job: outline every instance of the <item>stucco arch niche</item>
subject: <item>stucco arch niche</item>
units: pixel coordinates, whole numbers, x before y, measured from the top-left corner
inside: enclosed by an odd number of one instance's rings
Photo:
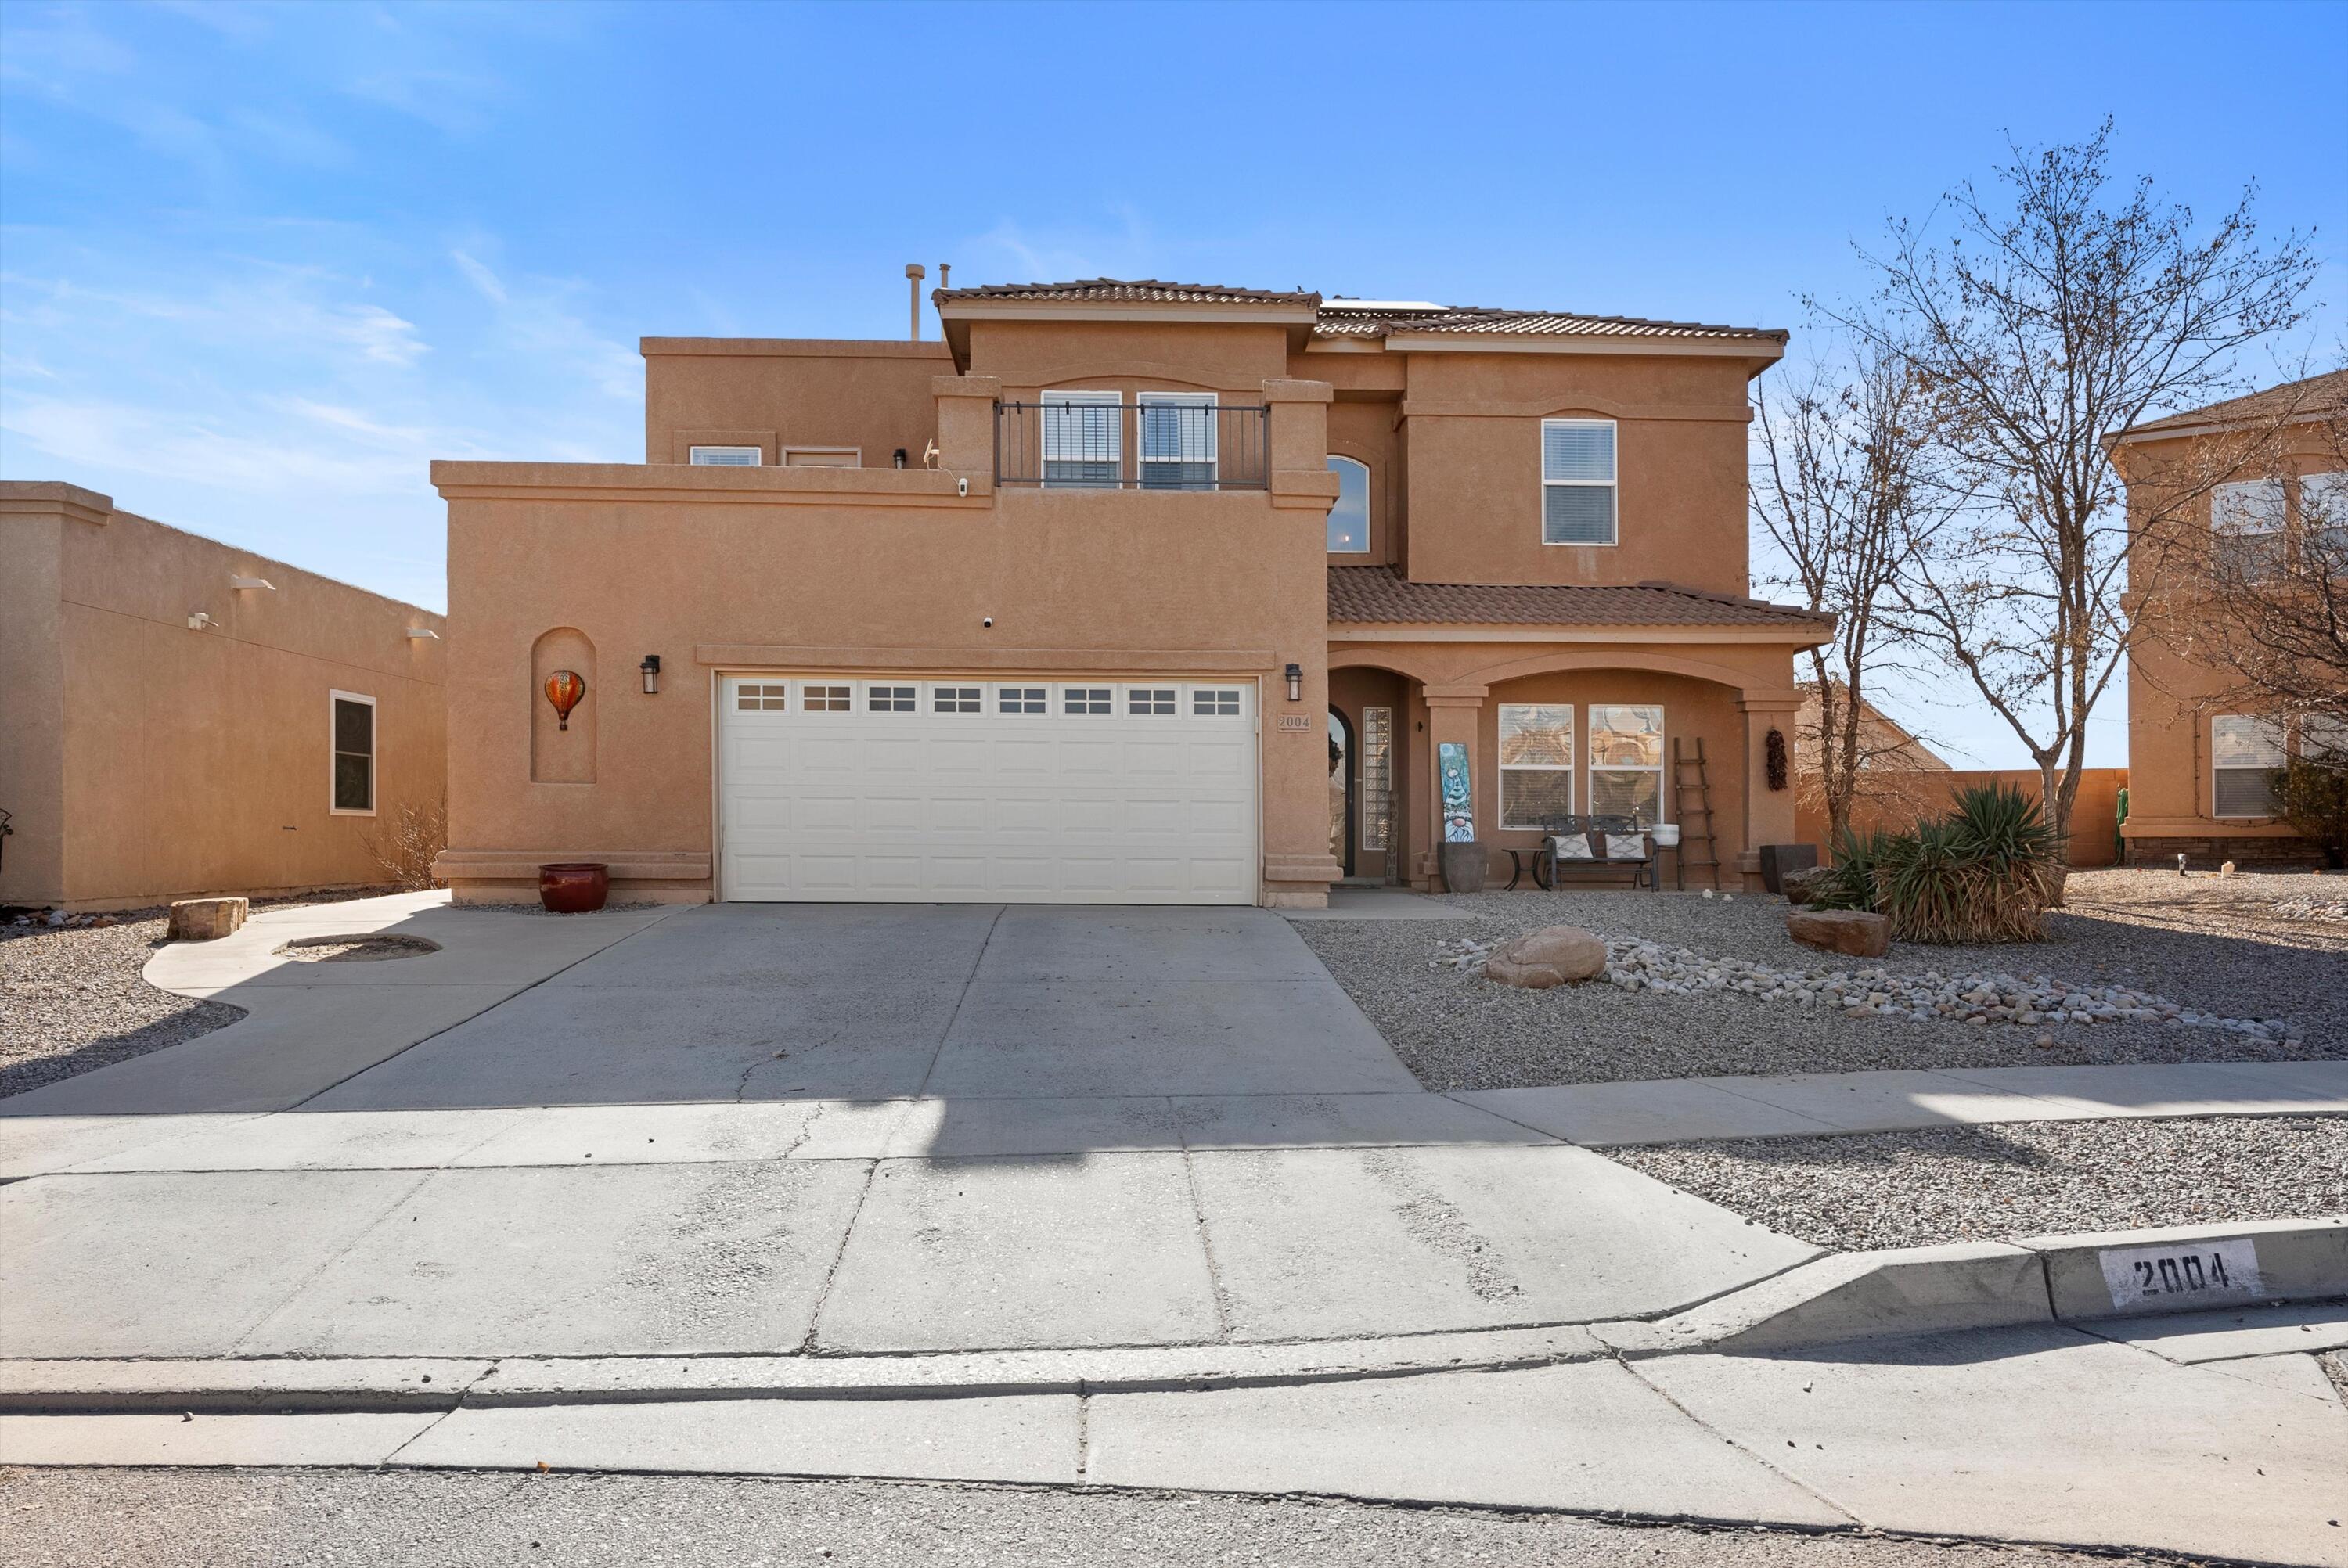
[[[582,631],[572,627],[556,627],[542,633],[532,645],[530,684],[526,695],[530,708],[531,779],[534,783],[593,784],[596,774],[597,713],[602,693],[594,644]],[[545,682],[562,669],[575,672],[585,682],[585,695],[572,711],[565,729],[544,692]]]

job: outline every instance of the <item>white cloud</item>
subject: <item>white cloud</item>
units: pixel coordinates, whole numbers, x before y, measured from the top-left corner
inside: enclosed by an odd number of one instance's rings
[[[496,304],[502,305],[507,302],[508,293],[502,282],[493,271],[461,249],[455,249],[449,252],[459,271],[482,296]]]

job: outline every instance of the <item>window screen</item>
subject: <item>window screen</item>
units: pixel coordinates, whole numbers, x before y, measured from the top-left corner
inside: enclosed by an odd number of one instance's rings
[[[2273,815],[2276,804],[2272,786],[2272,773],[2285,765],[2284,728],[2277,722],[2240,715],[2220,715],[2212,719],[2213,815],[2219,817],[2254,817]]]
[[[1542,421],[1543,543],[1556,545],[1612,545],[1617,541],[1615,426],[1611,421],[1579,420],[1548,420]]]
[[[375,709],[372,703],[337,697],[333,700],[333,809],[339,812],[368,813],[374,811]]]

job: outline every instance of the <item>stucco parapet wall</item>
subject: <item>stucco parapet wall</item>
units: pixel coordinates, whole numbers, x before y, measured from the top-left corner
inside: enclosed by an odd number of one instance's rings
[[[444,498],[710,503],[791,506],[882,506],[983,509],[992,505],[992,474],[922,469],[530,463],[437,461],[431,466],[432,482]],[[959,494],[962,480],[968,480],[969,495]]]
[[[1313,508],[1325,511],[1340,495],[1340,476],[1324,469],[1277,469],[1272,474],[1269,487],[1272,505],[1276,508]]]
[[[712,856],[708,852],[607,851],[564,849],[444,849],[432,864],[434,874],[447,880],[534,880],[541,865],[566,863],[603,864],[613,878],[631,880],[705,880],[712,875]]]
[[[640,353],[645,356],[777,357],[910,359],[951,360],[949,347],[942,341],[671,337],[641,337]]]
[[[67,520],[104,526],[116,509],[112,497],[65,481],[0,481],[0,516],[64,516]]]
[[[823,646],[755,644],[695,644],[695,663],[716,668],[862,670],[886,673],[911,671],[1076,671],[1092,673],[1261,673],[1276,668],[1281,661],[1271,650],[1161,650],[1158,649]]]
[[[1331,384],[1323,381],[1284,377],[1266,378],[1262,384],[1266,404],[1290,403],[1329,404],[1334,403],[1334,390]]]

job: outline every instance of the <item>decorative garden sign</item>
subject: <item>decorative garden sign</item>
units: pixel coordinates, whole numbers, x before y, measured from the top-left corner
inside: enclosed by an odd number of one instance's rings
[[[1438,754],[1445,842],[1449,843],[1468,843],[1476,841],[1467,746],[1460,743],[1439,743]]]

